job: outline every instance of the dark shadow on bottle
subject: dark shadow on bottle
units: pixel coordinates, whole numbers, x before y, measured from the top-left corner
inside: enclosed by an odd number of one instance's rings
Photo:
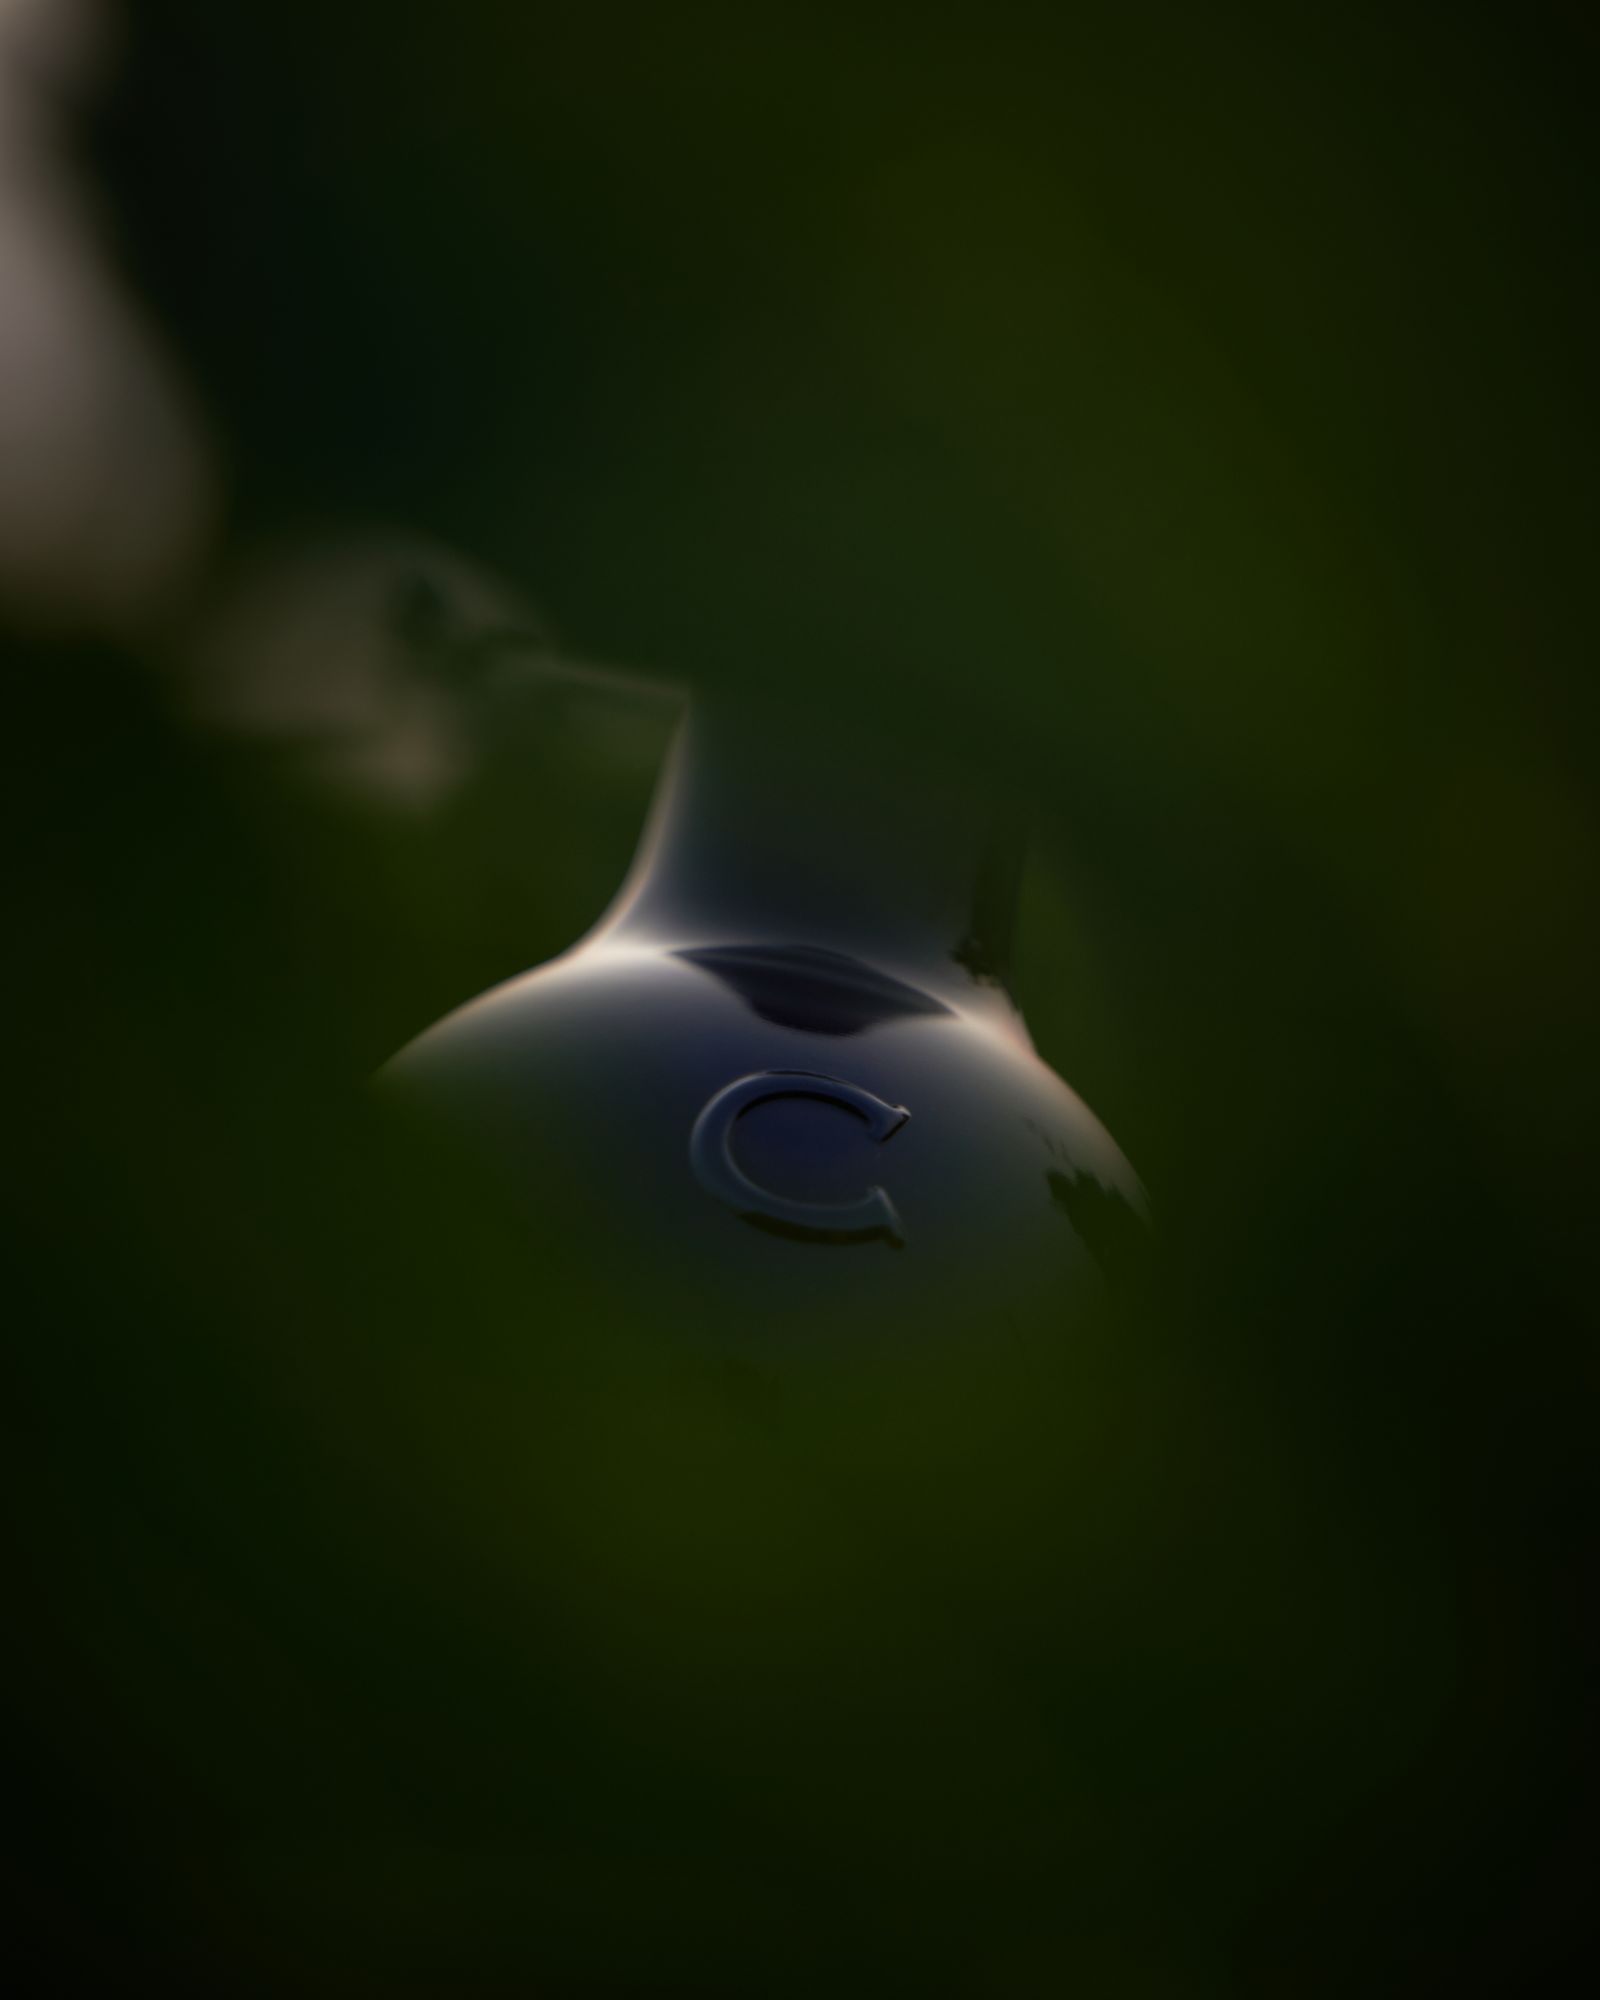
[[[695,946],[673,955],[718,978],[763,1020],[804,1032],[843,1037],[907,1017],[951,1015],[952,1010],[936,998],[849,955],[813,945]]]
[[[1148,1226],[1122,1194],[1086,1174],[1072,1174],[1051,1168],[1044,1174],[1052,1199],[1110,1280],[1121,1282],[1131,1276],[1144,1262],[1150,1242]]]

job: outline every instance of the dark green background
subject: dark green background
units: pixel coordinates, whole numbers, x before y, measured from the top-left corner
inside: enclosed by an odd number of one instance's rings
[[[1159,1268],[1114,1315],[1017,1349],[986,1334],[788,1376],[761,1351],[711,1353],[577,1201],[533,1252],[456,1173],[436,1184],[360,1108],[370,1066],[449,1005],[571,941],[624,867],[645,801],[637,770],[579,781],[549,746],[507,737],[474,792],[421,825],[353,806],[179,719],[148,657],[19,637],[8,755],[7,1250],[18,1317],[9,1392],[18,1948],[54,1975],[149,1966],[216,1991],[931,1991],[1152,1996],[1548,1991],[1584,1932],[1594,1215],[1597,821],[1593,660],[1594,30],[1574,8],[192,6],[153,0],[128,18],[121,78],[89,135],[120,259],[206,399],[230,477],[224,542],[376,518],[436,534],[531,592],[570,648],[918,747],[970,746],[1035,815],[1018,984],[1040,1048],[1101,1113],[1152,1190]]]

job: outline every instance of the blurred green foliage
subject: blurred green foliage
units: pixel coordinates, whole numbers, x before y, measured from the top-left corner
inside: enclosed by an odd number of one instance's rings
[[[938,1991],[1152,1996],[1553,1991],[1590,1899],[1577,1833],[1593,1761],[1581,1612],[1592,1438],[1597,816],[1592,658],[1593,30],[1578,9],[973,8],[204,6],[148,0],[95,140],[127,269],[206,394],[232,477],[227,542],[331,519],[401,520],[471,551],[538,596],[573,647],[748,699],[830,706],[904,746],[972,745],[1036,810],[1018,984],[1039,1046],[1104,1117],[1150,1186],[1163,1249],[1152,1282],[1097,1322],[951,1330],[806,1362],[634,1271],[569,1189],[532,1245],[470,1173],[419,1159],[362,1104],[370,1067],[448,1006],[571,941],[622,871],[646,801],[637,769],[578,785],[557,751],[514,736],[449,809],[419,821],[350,802],[185,722],[143,649],[15,640],[5,805],[9,923],[6,1253],[17,1316],[6,1399],[14,1625],[10,1752],[26,1845],[15,1932],[55,1976],[153,1970],[218,1991]]]

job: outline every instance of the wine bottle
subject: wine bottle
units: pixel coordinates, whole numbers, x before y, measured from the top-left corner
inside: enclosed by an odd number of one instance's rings
[[[527,1211],[531,1243],[549,1237],[555,1213],[589,1218],[595,1257],[737,1319],[829,1321],[989,1310],[1028,1300],[1061,1304],[1102,1282],[1142,1234],[1143,1196],[1131,1169],[1098,1120],[1035,1051],[1007,981],[1021,841],[977,785],[950,768],[919,769],[892,747],[864,756],[853,736],[767,712],[693,709],[670,756],[633,868],[609,912],[572,950],[464,1005],[403,1050],[384,1072],[388,1090],[462,1134]]]

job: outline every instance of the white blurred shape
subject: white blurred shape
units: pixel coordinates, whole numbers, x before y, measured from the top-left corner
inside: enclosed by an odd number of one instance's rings
[[[201,428],[175,372],[116,279],[97,239],[92,208],[72,169],[66,139],[71,104],[107,51],[106,20],[98,0],[0,0],[0,598],[10,610],[48,623],[121,630],[154,614],[193,571],[212,513],[211,479]]]
[[[243,740],[288,759],[296,772],[349,799],[422,817],[450,804],[513,740],[534,784],[541,757],[612,773],[658,764],[669,728],[683,706],[683,692],[672,683],[562,656],[534,608],[510,583],[422,535],[369,526],[261,547],[221,568],[181,665],[187,707],[208,734]]]

